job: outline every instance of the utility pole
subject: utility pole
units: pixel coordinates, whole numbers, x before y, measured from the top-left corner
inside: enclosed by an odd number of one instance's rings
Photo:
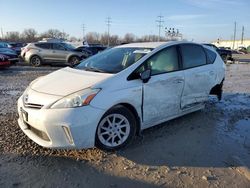
[[[82,31],[83,37],[82,35],[83,38],[83,42],[85,39],[85,24],[82,24]]]
[[[111,19],[112,18],[108,17],[107,16],[106,23],[108,29],[107,34],[108,32],[108,48],[110,44],[110,28],[112,21],[111,23]]]
[[[159,17],[158,15],[158,20],[156,20],[158,29],[159,29],[158,32],[158,43],[160,40],[161,34],[161,30],[163,26],[164,20],[163,22],[163,17],[161,14]]]
[[[244,26],[242,26],[242,32],[241,39],[241,43],[243,46],[244,38]]]
[[[234,22],[234,32],[233,41],[233,45],[232,49],[234,49],[235,45],[236,35],[236,28],[237,24],[238,23]]]

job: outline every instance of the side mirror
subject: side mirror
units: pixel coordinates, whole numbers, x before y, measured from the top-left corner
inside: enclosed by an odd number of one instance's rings
[[[144,71],[140,74],[140,77],[143,82],[143,83],[147,83],[151,77],[151,69],[148,69]]]

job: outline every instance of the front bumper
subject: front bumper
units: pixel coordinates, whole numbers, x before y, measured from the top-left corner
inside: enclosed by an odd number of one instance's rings
[[[38,109],[26,108],[23,104],[22,95],[18,101],[18,112],[19,116],[18,123],[23,132],[32,140],[38,144],[44,147],[53,148],[58,148],[71,149],[75,148],[78,149],[94,147],[95,141],[95,135],[97,126],[102,116],[105,112],[103,110],[89,106],[91,105],[78,108],[62,109]],[[27,117],[25,117],[23,112],[27,112]]]

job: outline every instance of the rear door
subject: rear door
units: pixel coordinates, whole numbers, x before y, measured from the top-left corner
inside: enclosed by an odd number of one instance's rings
[[[181,96],[184,85],[184,73],[180,69],[179,59],[178,52],[176,46],[172,46],[164,49],[150,57],[144,64],[144,69],[151,68],[151,77],[149,81],[143,85],[143,119],[145,128],[154,125],[163,121],[176,115],[180,112],[180,104]]]
[[[51,43],[48,43],[43,42],[39,43],[36,43],[35,46],[41,49],[38,50],[39,55],[44,59],[42,60],[49,61],[50,59],[52,54],[52,50],[51,47],[52,49]]]
[[[181,46],[180,44],[180,49],[182,56],[182,64],[184,72],[185,79],[185,83],[183,93],[181,99],[181,107],[182,109],[191,108],[195,106],[205,102],[208,99],[209,93],[216,75],[212,64],[207,64],[207,59],[205,51],[203,47],[199,45],[193,44],[182,44]]]

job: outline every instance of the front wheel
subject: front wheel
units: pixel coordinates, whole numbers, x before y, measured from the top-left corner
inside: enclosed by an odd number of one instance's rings
[[[80,58],[76,56],[73,56],[69,58],[68,62],[71,67],[73,67],[78,64],[80,63]]]
[[[96,145],[98,148],[110,151],[119,149],[123,147],[129,143],[134,137],[136,132],[136,120],[133,114],[127,108],[120,106],[113,108],[106,113],[101,120],[97,128],[96,135]]]

